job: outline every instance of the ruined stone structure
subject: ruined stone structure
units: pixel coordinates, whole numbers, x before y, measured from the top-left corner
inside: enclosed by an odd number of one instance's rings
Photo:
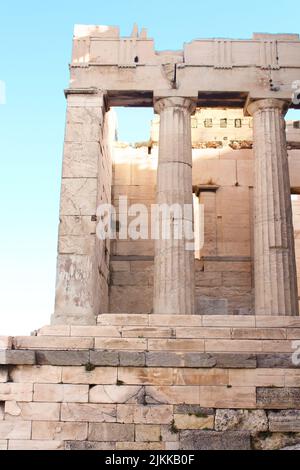
[[[131,38],[120,38],[118,28],[99,26],[75,26],[70,86],[66,91],[67,113],[63,163],[55,311],[50,324],[27,337],[0,337],[0,447],[4,449],[260,449],[283,448],[300,442],[300,323],[297,286],[297,264],[299,277],[300,189],[300,131],[298,123],[288,122],[285,130],[284,116],[289,106],[298,107],[292,100],[292,83],[300,79],[300,40],[298,35],[255,34],[251,40],[194,40],[178,52],[156,52],[144,29],[139,34],[135,27]],[[199,217],[198,202],[204,206],[204,245],[198,253],[186,249],[186,240],[102,240],[96,236],[99,204],[112,202],[116,207],[121,195],[126,195],[131,203],[142,203],[149,207],[154,202],[183,205],[195,202],[194,223]],[[114,106],[152,106],[156,113],[149,141],[131,146],[115,140]],[[122,219],[122,207],[118,207],[117,224]]]

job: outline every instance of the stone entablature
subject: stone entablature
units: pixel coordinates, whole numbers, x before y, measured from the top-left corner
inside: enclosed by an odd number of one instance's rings
[[[243,107],[249,96],[253,99],[272,97],[291,100],[291,86],[294,81],[299,80],[300,58],[300,42],[298,34],[254,34],[252,39],[235,40],[231,39],[198,39],[185,44],[182,51],[155,51],[154,40],[148,39],[145,29],[139,34],[136,27],[131,37],[120,37],[119,28],[106,26],[76,25],[74,31],[73,53],[71,65],[71,89],[95,87],[107,91],[108,105],[141,105],[152,106],[156,97],[173,96],[191,97],[198,101],[199,106],[228,106]]]

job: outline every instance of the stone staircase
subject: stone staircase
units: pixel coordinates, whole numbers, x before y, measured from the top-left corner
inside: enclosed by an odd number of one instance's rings
[[[300,360],[300,351],[300,342],[300,317],[206,316],[123,314],[103,314],[98,317],[96,326],[78,326],[64,325],[43,327],[31,336],[0,337],[0,447],[12,449],[166,449],[264,449],[279,448],[300,442]]]

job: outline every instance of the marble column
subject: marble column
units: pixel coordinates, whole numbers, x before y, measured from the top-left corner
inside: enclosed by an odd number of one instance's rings
[[[254,262],[255,284],[255,315],[299,315],[298,302],[294,238],[287,152],[284,116],[288,106],[285,101],[277,99],[263,99],[252,102],[247,109],[253,117],[253,125],[255,169],[254,210]]]
[[[158,100],[155,105],[155,112],[160,115],[159,155],[157,177],[157,190],[156,203],[159,205],[163,204],[180,206],[182,210],[182,215],[171,216],[172,229],[179,227],[187,220],[193,224],[193,210],[188,214],[184,214],[184,206],[192,208],[193,201],[192,186],[192,156],[191,133],[191,115],[195,110],[195,104],[191,99],[170,97]],[[194,298],[195,294],[194,271],[194,251],[191,247],[190,240],[184,235],[180,240],[172,236],[168,239],[163,239],[161,232],[159,237],[155,242],[154,281],[154,314],[194,314]],[[160,223],[164,222],[171,217],[166,215],[160,215]]]

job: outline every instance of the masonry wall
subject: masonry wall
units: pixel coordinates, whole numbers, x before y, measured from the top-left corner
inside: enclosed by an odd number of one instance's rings
[[[296,317],[169,315],[104,314],[99,316],[97,326],[45,326],[30,337],[0,337],[0,449],[92,449],[219,450],[278,449],[300,442],[300,383],[299,352],[295,353],[294,341],[299,341],[300,319]]]
[[[252,144],[252,119],[243,116],[242,110],[217,109],[201,109],[192,118],[193,164],[193,189],[204,208],[204,246],[200,254],[200,259],[195,259],[196,277],[196,310],[198,314],[253,314],[253,202],[254,166]],[[110,290],[110,312],[151,313],[153,290],[153,268],[154,246],[152,240],[119,240],[112,243]],[[155,200],[155,191],[159,133],[159,119],[156,115],[152,123],[150,143],[138,144],[134,147],[116,141],[114,151],[113,177],[112,194],[113,201],[117,206],[120,195],[127,195],[129,204],[144,203],[148,209]],[[287,135],[289,140],[289,159],[292,188],[300,187],[300,173],[299,169],[300,157],[300,130],[295,130],[289,122]],[[300,246],[296,243],[296,249],[300,251]]]

